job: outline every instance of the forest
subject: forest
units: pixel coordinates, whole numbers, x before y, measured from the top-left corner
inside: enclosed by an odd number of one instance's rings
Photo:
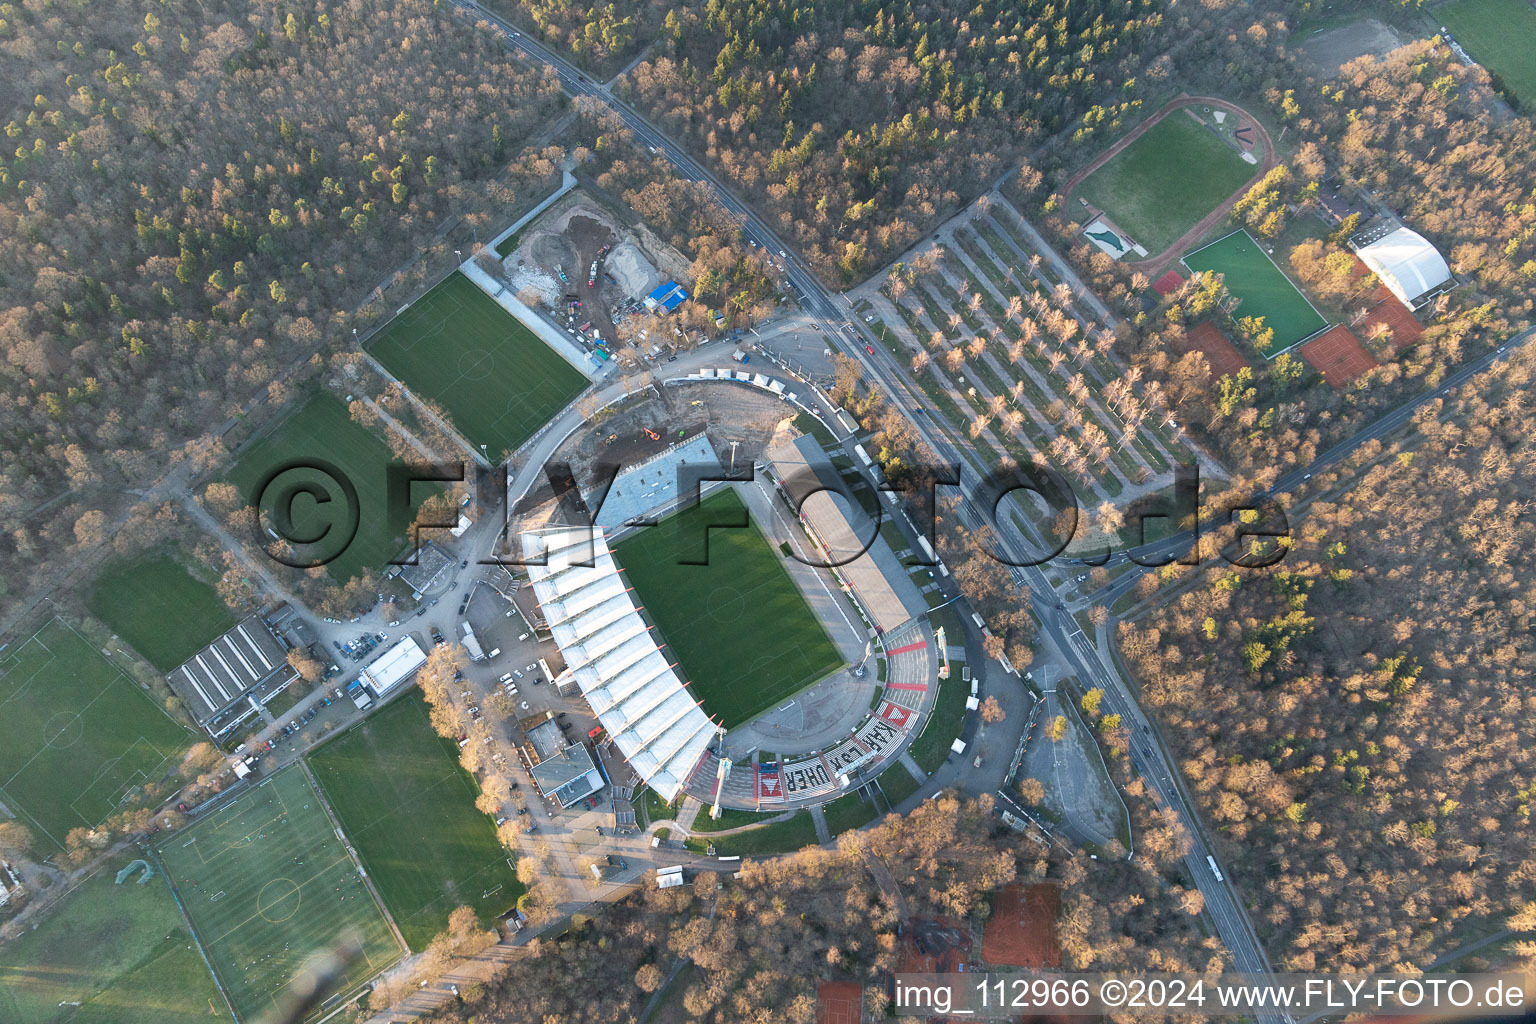
[[[1536,664],[1531,635],[1529,477],[1536,420],[1525,402],[1536,368],[1532,354],[1518,349],[1511,363],[1422,411],[1401,445],[1367,447],[1296,516],[1296,545],[1281,565],[1261,572],[1214,568],[1165,584],[1155,609],[1121,628],[1121,648],[1143,681],[1143,700],[1156,713],[1278,970],[1345,969],[1408,963],[1421,967],[1483,934],[1536,929],[1536,865],[1530,841],[1536,770],[1530,723],[1536,708],[1528,683]]]
[[[552,168],[524,162],[523,151],[564,105],[555,80],[510,60],[492,40],[436,12],[428,0],[322,3],[303,9],[277,3],[176,5],[124,0],[86,8],[40,3],[6,4],[0,17],[0,48],[8,70],[0,84],[0,119],[8,143],[0,155],[0,512],[7,526],[0,548],[0,580],[36,579],[108,533],[123,492],[145,489],[181,457],[211,466],[223,458],[209,428],[273,386],[317,352],[352,343],[352,327],[367,326],[372,311],[357,312],[379,280],[455,222],[485,233],[507,223],[523,186],[543,187]]]

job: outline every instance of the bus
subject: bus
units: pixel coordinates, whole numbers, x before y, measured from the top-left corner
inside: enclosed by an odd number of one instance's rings
[[[1218,882],[1224,881],[1224,877],[1213,856],[1207,855],[1206,859],[1211,870],[1215,878]]]

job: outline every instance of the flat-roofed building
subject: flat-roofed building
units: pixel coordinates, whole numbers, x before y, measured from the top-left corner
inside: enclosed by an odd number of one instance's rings
[[[249,697],[258,698],[290,683],[297,675],[287,662],[286,651],[259,616],[251,616],[232,628],[169,674],[167,681],[197,722],[216,738],[226,735],[257,710]]]
[[[381,698],[412,677],[427,660],[427,654],[415,638],[407,636],[395,643],[361,673],[360,680],[371,690],[375,697]]]

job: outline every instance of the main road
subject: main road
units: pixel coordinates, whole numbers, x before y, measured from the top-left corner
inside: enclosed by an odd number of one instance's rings
[[[666,158],[680,176],[706,184],[717,203],[738,222],[745,237],[778,257],[804,311],[820,322],[838,350],[858,361],[868,376],[886,388],[901,409],[922,410],[927,404],[909,387],[899,366],[877,345],[847,303],[826,290],[816,276],[784,245],[771,228],[697,161],[636,111],[574,66],[473,0],[453,0],[454,9],[467,20],[485,22],[499,29],[505,44],[531,61],[551,67],[572,97],[590,97],[613,111],[639,142]],[[1211,850],[1163,749],[1155,741],[1127,683],[1087,639],[1037,565],[1011,568],[1016,583],[1027,587],[1044,636],[1059,647],[1085,685],[1102,687],[1108,709],[1119,714],[1132,730],[1132,756],[1162,805],[1174,811],[1190,837],[1191,849],[1183,862],[1205,898],[1206,907],[1238,971],[1268,976],[1273,970],[1230,884],[1212,870]],[[976,475],[963,472],[961,489],[965,499],[963,513],[974,524],[985,519],[993,527],[1005,552],[1018,562],[1035,547],[1006,519],[995,521],[976,500]],[[962,452],[923,414],[911,417],[916,431],[941,459],[969,466]],[[1290,1019],[1274,1011],[1261,1017],[1268,1024]]]

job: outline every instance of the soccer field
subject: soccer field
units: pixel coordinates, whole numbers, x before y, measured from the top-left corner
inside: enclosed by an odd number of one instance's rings
[[[309,763],[407,943],[418,952],[446,927],[450,912],[460,904],[474,908],[485,926],[514,905],[523,891],[490,819],[475,807],[477,788],[459,764],[456,745],[433,732],[421,692],[413,690],[310,754]]]
[[[1080,216],[1079,197],[1107,212],[1114,222],[1153,255],[1164,251],[1254,175],[1259,168],[1246,162],[1210,130],[1200,125],[1182,109],[1175,109],[1082,182],[1067,206],[1074,216]]]
[[[100,825],[142,784],[159,779],[191,743],[190,734],[155,703],[153,699],[81,635],[56,618],[29,638],[12,644],[0,658],[0,798],[32,830],[40,845],[62,847],[69,829]]]
[[[398,959],[402,951],[382,912],[331,825],[318,796],[299,766],[278,773],[168,840],[157,852],[238,1017],[247,1023],[269,1013],[289,998],[289,989],[311,955],[331,949],[343,934],[356,930],[363,952],[351,965],[334,1002]]]
[[[1435,8],[1435,14],[1469,52],[1472,58],[1498,76],[1522,104],[1536,103],[1536,11],[1527,0],[1453,0]]]
[[[406,532],[392,533],[389,528],[387,470],[394,458],[386,444],[366,428],[353,421],[345,405],[329,394],[318,394],[255,442],[228,473],[228,480],[236,485],[247,502],[258,499],[257,490],[276,471],[303,459],[320,459],[333,465],[353,483],[360,508],[356,537],[326,568],[338,583],[383,568],[406,548],[409,539]],[[290,482],[318,483],[332,501],[323,507],[304,497],[294,502],[294,527],[312,537],[331,524],[339,537],[348,500],[339,487],[317,470],[294,469],[282,474],[273,490],[280,490]],[[417,484],[412,486],[413,509],[434,492],[435,485]],[[321,549],[332,550],[329,539],[316,547],[299,550],[305,557]],[[412,516],[406,516],[404,526],[408,527]]]
[[[748,721],[840,667],[842,658],[756,524],[747,529],[716,529],[708,532],[708,565],[679,564],[686,558],[702,560],[705,522],[740,521],[749,513],[733,490],[725,488],[698,504],[620,542],[613,551],[645,610],[677,658],[690,688],[705,710],[729,729]]]
[[[423,398],[442,405],[458,429],[472,445],[485,445],[493,461],[517,447],[588,385],[585,377],[466,277],[456,272],[384,327],[366,346],[385,368]]]
[[[1227,290],[1241,301],[1234,314],[1239,317],[1262,317],[1265,325],[1274,331],[1273,342],[1261,352],[1268,359],[1325,328],[1327,322],[1246,231],[1237,231],[1185,256],[1183,262],[1193,272],[1207,271],[1223,273]]]
[[[235,624],[235,619],[212,586],[192,576],[173,550],[162,549],[131,559],[117,561],[107,566],[96,580],[89,599],[90,611],[161,671],[168,673]]]
[[[141,886],[142,868],[116,885],[116,873],[130,862],[132,854],[113,858],[71,892],[36,927],[0,947],[0,1020],[10,1024],[193,1024],[230,1019],[221,997],[185,926],[161,872]]]

